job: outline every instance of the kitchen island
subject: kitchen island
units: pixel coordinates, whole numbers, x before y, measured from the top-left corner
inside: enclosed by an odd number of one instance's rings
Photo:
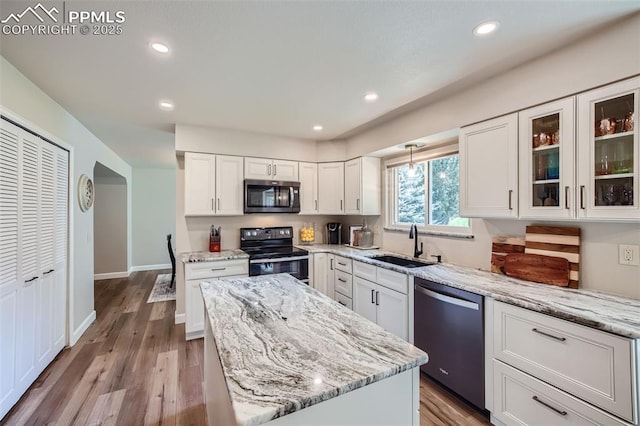
[[[287,274],[278,274],[254,277],[203,282],[201,288],[206,307],[205,334],[205,397],[209,425],[297,425],[318,424],[419,425],[419,366],[427,362],[427,354],[342,306]]]

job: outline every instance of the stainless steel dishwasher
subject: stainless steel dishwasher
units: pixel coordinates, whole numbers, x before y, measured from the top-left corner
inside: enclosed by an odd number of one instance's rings
[[[484,391],[484,334],[483,297],[479,295],[415,277],[414,285],[414,345],[427,352],[429,359],[428,363],[421,366],[421,370],[482,410],[485,410]]]

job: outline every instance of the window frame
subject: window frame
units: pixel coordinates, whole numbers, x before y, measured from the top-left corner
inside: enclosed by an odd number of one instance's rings
[[[398,157],[385,162],[386,171],[385,176],[385,197],[384,201],[385,213],[385,229],[389,230],[404,231],[408,232],[410,228],[411,224],[397,222],[398,182],[395,169],[409,164],[409,156]],[[459,155],[457,144],[454,145],[413,155],[415,164],[425,163],[425,221],[429,221],[431,214],[430,207],[432,195],[430,189],[430,178],[429,161]],[[418,232],[435,235],[442,234],[454,236],[459,235],[462,237],[467,237],[472,235],[472,220],[468,217],[468,227],[430,224],[417,224]]]

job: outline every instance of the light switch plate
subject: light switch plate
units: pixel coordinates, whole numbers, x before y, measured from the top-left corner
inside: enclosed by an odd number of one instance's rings
[[[636,245],[629,245],[619,244],[619,264],[624,265],[633,265],[637,266],[640,265],[640,246]]]

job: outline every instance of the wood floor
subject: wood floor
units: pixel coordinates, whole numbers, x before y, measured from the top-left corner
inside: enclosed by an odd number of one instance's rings
[[[203,339],[185,342],[184,325],[174,325],[175,302],[146,303],[157,274],[169,271],[134,272],[129,279],[98,280],[95,284],[95,303],[97,319],[74,347],[64,350],[42,374],[18,403],[0,423],[6,425],[204,425],[206,417],[202,392],[203,370]],[[421,425],[479,425],[490,424],[484,416],[435,383],[421,377]]]

